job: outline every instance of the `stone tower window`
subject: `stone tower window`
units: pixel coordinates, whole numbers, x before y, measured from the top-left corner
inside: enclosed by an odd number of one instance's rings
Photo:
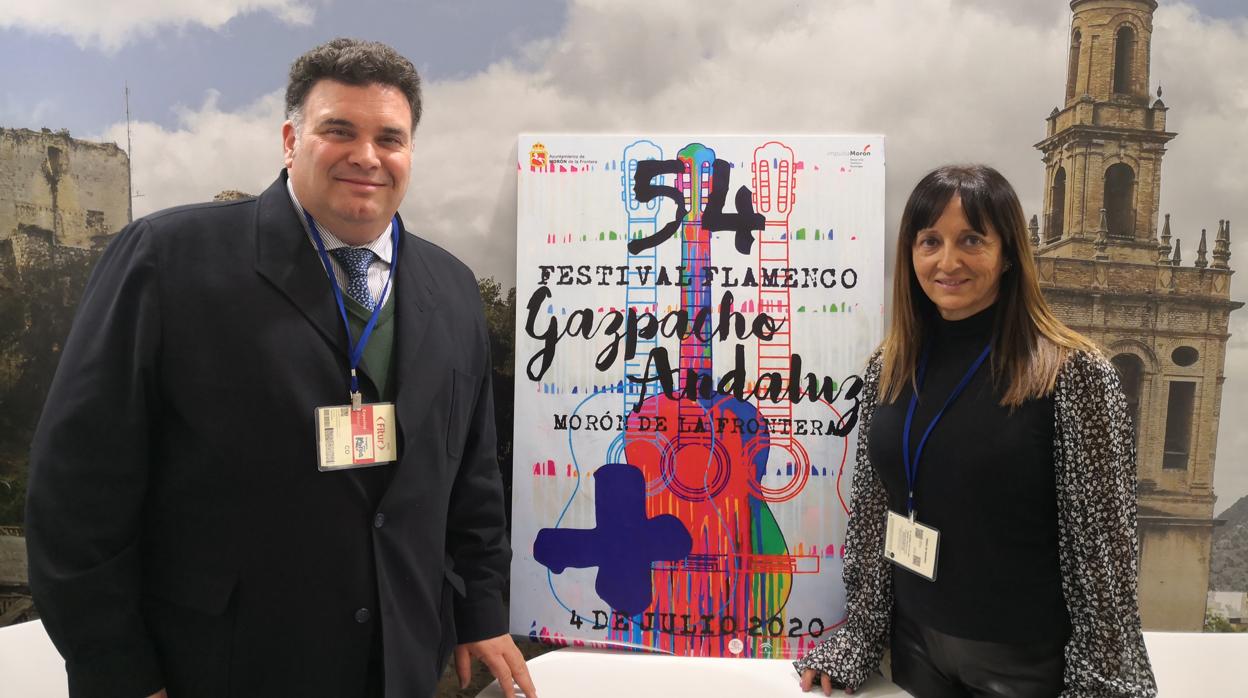
[[[1131,27],[1123,25],[1116,34],[1115,47],[1114,82],[1113,89],[1114,94],[1127,94],[1131,93],[1132,67],[1135,45],[1135,32]]]
[[[1063,167],[1059,167],[1054,177],[1050,195],[1051,205],[1047,221],[1048,227],[1046,242],[1053,242],[1061,239],[1064,231],[1064,218],[1066,191],[1066,173]]]
[[[1072,36],[1070,51],[1066,97],[1068,101],[1073,98],[1076,92],[1077,86],[1079,67],[1079,60],[1081,45],[1081,32],[1076,29]]]
[[[1144,371],[1143,361],[1136,355],[1124,352],[1113,357],[1111,361],[1119,375],[1122,389],[1126,398],[1128,413],[1138,438],[1138,418]]]
[[[1128,238],[1133,237],[1135,217],[1134,204],[1135,175],[1130,166],[1124,163],[1116,163],[1106,170],[1104,188],[1104,207],[1107,213],[1108,232],[1110,236]]]
[[[1199,359],[1199,351],[1193,347],[1189,346],[1182,346],[1175,348],[1171,355],[1172,360],[1177,366],[1186,367],[1195,364]]]
[[[1189,381],[1170,381],[1169,390],[1163,460],[1163,469],[1187,469],[1190,451],[1193,412],[1196,383]]]
[[[86,226],[89,231],[94,234],[107,234],[108,231],[105,228],[104,212],[100,210],[87,210],[85,218]]]

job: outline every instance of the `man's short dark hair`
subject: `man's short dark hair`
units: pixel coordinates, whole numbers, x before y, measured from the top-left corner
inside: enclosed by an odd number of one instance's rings
[[[308,94],[319,80],[329,79],[355,86],[381,84],[395,87],[407,98],[411,112],[413,133],[420,118],[422,109],[420,78],[412,63],[392,48],[382,43],[345,38],[337,38],[312,49],[298,58],[292,65],[285,95],[286,115],[299,130],[304,105]]]

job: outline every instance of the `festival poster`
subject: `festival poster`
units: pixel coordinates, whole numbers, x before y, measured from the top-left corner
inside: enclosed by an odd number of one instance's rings
[[[519,136],[517,302],[511,632],[550,643],[593,647],[626,646],[685,656],[793,658],[799,656],[844,622],[845,595],[841,575],[862,370],[883,332],[885,142],[881,136],[648,136],[533,134]]]

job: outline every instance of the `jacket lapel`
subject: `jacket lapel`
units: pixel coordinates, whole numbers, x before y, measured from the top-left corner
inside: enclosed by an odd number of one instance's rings
[[[429,337],[437,309],[435,290],[431,281],[433,277],[415,237],[409,234],[400,219],[400,226],[403,231],[399,253],[399,265],[396,273],[394,294],[397,301],[394,321],[396,334],[394,367],[396,383],[396,405],[397,417],[407,440],[419,432],[418,427],[430,406],[431,398],[442,376],[431,372],[429,367],[438,365],[434,357],[437,339]]]
[[[287,190],[285,170],[278,178],[259,198],[255,229],[256,271],[289,299],[326,340],[345,359],[347,355],[345,330],[336,306],[326,273],[315,249],[308,240],[306,230],[297,213]]]

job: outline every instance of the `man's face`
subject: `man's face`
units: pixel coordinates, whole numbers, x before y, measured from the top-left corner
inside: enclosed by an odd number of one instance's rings
[[[290,120],[283,125],[285,163],[296,197],[312,216],[348,244],[359,245],[375,239],[395,213],[406,191],[411,169],[411,113],[409,103],[400,90],[388,85],[353,86],[325,78],[316,83],[309,92],[304,103],[302,125],[298,134]]]

